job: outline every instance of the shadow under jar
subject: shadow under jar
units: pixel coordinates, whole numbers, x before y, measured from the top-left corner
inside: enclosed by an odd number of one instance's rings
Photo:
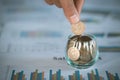
[[[68,64],[75,68],[81,69],[85,69],[91,66],[97,61],[99,54],[99,53],[95,37],[92,35],[86,34],[82,34],[84,35],[76,35],[69,38],[67,45],[66,55],[65,57]]]

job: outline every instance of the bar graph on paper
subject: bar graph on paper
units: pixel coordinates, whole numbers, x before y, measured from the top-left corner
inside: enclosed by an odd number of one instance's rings
[[[100,74],[98,69],[91,70],[91,71],[86,74],[83,75],[80,70],[76,70],[72,71],[72,73],[67,74],[69,75],[64,75],[64,71],[63,71],[60,69],[59,69],[56,71],[55,71],[51,69],[46,72],[48,73],[43,72],[45,71],[40,71],[37,69],[35,70],[30,73],[29,72],[29,76],[26,76],[25,72],[23,70],[19,71],[13,70],[10,72],[11,74],[8,80],[120,80],[120,77],[118,73],[112,73],[109,71],[104,71],[105,74],[104,77]]]

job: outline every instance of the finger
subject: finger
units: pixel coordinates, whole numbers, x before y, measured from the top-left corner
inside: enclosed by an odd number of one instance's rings
[[[54,5],[53,0],[45,0],[46,3],[50,5],[53,5],[53,3]]]
[[[60,3],[64,11],[64,13],[67,18],[70,22],[72,24],[77,23],[79,20],[79,16],[76,8],[74,4],[73,0],[60,0]]]
[[[53,0],[55,5],[60,8],[61,8],[61,5],[59,0]]]
[[[79,14],[80,14],[84,3],[84,0],[74,0],[75,6]]]

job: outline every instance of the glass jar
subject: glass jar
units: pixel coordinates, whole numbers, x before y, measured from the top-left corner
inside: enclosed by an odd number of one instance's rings
[[[98,60],[99,52],[97,45],[96,40],[94,36],[89,34],[84,34],[80,35],[75,35],[69,38],[67,45],[66,52],[66,53],[65,57],[68,64],[75,68],[81,69],[85,69],[91,66]]]

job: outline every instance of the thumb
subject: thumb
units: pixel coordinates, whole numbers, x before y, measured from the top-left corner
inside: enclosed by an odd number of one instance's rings
[[[64,11],[64,13],[66,17],[69,21],[71,24],[77,23],[79,20],[79,15],[77,10],[74,4],[73,0],[60,0],[60,3]]]

